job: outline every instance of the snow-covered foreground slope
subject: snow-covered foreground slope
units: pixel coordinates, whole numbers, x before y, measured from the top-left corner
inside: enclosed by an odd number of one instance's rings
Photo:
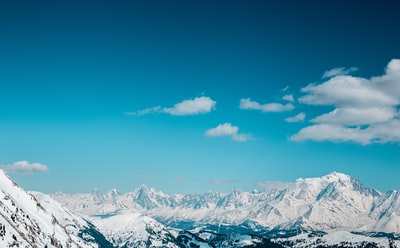
[[[270,187],[262,192],[243,192],[237,189],[229,193],[182,194],[171,195],[143,186],[131,192],[121,194],[116,189],[104,194],[94,193],[73,195],[62,193],[58,193],[51,195],[65,206],[78,212],[90,215],[113,213],[124,210],[134,211],[155,218],[166,224],[181,228],[192,229],[200,226],[213,225],[217,228],[224,226],[238,226],[257,231],[288,230],[319,231],[342,230],[365,232],[380,232],[400,234],[400,194],[396,191],[387,192],[383,194],[375,190],[366,188],[357,180],[347,175],[335,172],[322,177],[316,178],[299,179],[292,183],[287,183],[279,187]]]
[[[295,248],[315,248],[334,247],[338,248],[345,247],[357,247],[382,248],[380,247],[395,248],[400,247],[400,241],[396,240],[379,237],[372,237],[351,233],[347,231],[335,231],[322,235],[314,235],[307,233],[301,234],[288,238],[280,238],[273,240],[276,242],[286,247]]]
[[[134,247],[153,247],[168,248],[191,247],[200,247],[207,248],[211,247],[208,243],[196,238],[195,236],[181,230],[168,227],[151,218],[138,213],[127,212],[108,216],[98,216],[92,218],[93,223],[105,234],[108,240],[112,242],[115,247],[133,248]]]
[[[39,193],[34,194],[29,194],[17,185],[0,169],[0,247],[92,247],[99,247],[99,243],[96,238],[91,235],[97,230],[83,219],[66,210],[58,203],[53,200],[49,197]],[[100,233],[95,233],[101,235]]]

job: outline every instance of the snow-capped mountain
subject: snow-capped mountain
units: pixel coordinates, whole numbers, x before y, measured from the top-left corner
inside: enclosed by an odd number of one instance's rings
[[[227,227],[243,228],[259,233],[272,232],[277,230],[318,231],[344,230],[362,232],[380,232],[400,234],[400,194],[396,191],[384,193],[364,187],[361,182],[345,174],[334,172],[325,176],[316,178],[297,179],[295,182],[284,184],[284,187],[271,187],[261,192],[245,192],[235,189],[229,193],[181,194],[169,195],[159,191],[143,186],[131,192],[122,194],[115,190],[102,194],[95,193],[73,195],[62,193],[53,194],[52,197],[58,200],[66,207],[87,215],[114,213],[127,210],[137,212],[154,218],[165,224],[190,230],[200,226],[222,230],[233,231]]]
[[[105,240],[101,233],[93,226],[82,218],[65,209],[58,203],[49,197],[41,193],[29,194],[21,188],[15,183],[0,169],[0,247],[78,247],[82,248],[91,247],[108,247],[109,242]]]

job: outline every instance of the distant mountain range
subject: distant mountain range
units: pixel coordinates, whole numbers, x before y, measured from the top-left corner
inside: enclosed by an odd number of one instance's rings
[[[87,194],[75,194],[57,193],[50,195],[66,207],[80,213],[91,216],[97,216],[121,213],[125,211],[133,211],[150,216],[167,224],[174,225],[179,222],[189,225],[193,221],[193,227],[200,225],[240,225],[255,229],[262,227],[267,230],[276,230],[330,231],[336,229],[364,232],[371,232],[400,233],[400,191],[391,191],[384,193],[364,187],[361,182],[347,175],[335,172],[322,177],[316,178],[299,179],[280,188],[274,188],[261,192],[245,192],[235,189],[228,193],[182,194],[169,195],[143,185],[134,191],[123,194],[114,189],[105,194],[95,192]]]
[[[384,193],[364,187],[361,182],[345,174],[334,173],[318,178],[299,179],[294,182],[271,188],[262,192],[245,192],[235,189],[228,193],[182,194],[169,195],[143,185],[132,192],[121,194],[115,189],[103,194],[96,192],[85,194],[76,194],[56,193],[49,196],[38,192],[26,192],[12,181],[4,172],[0,170],[0,247],[154,247],[178,247],[182,248],[195,247],[378,247],[400,247],[400,194],[397,190]]]

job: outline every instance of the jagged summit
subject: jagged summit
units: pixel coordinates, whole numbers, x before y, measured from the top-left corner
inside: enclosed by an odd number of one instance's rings
[[[116,197],[122,194],[121,193],[118,189],[112,189],[110,190],[106,193],[106,194],[108,198]]]

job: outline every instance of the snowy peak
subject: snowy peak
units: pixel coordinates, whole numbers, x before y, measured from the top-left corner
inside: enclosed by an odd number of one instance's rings
[[[316,200],[331,198],[334,200],[339,197],[343,195],[356,194],[360,194],[366,197],[377,197],[381,194],[379,191],[365,187],[360,181],[348,175],[341,173],[333,172],[325,176],[315,178],[297,179],[295,182],[295,186],[299,191],[304,190],[316,196]]]
[[[228,194],[224,196],[217,202],[216,206],[221,208],[228,208],[230,207],[237,208],[250,204],[252,201],[251,193],[246,192],[242,192],[242,191],[236,188],[235,188]]]
[[[348,175],[341,173],[333,172],[325,176],[326,180],[331,182],[332,183],[341,187],[347,187],[352,190],[360,193],[366,196],[379,196],[380,192],[376,190],[365,187],[362,183],[362,182]]]
[[[119,196],[120,195],[121,195],[120,191],[116,189],[112,189],[106,193],[106,197],[109,199],[115,198]]]
[[[172,197],[160,191],[156,191],[156,190],[143,185],[136,190],[135,191],[135,195],[134,202],[140,206],[145,209],[153,209],[159,207],[173,207],[177,205],[177,203],[175,197]]]

